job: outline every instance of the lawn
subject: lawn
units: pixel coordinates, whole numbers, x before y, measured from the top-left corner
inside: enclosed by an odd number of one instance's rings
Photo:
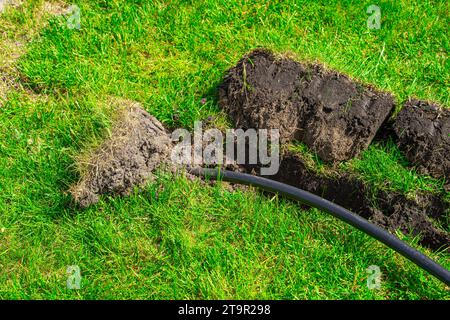
[[[183,176],[160,171],[157,179],[129,196],[116,198],[103,197],[99,203],[85,210],[75,207],[67,190],[79,177],[75,158],[108,135],[114,111],[108,103],[113,96],[137,101],[169,128],[192,128],[194,121],[214,117],[216,126],[232,126],[217,104],[216,89],[227,69],[231,67],[247,52],[257,47],[265,47],[309,61],[316,61],[394,94],[399,103],[412,96],[449,106],[448,1],[273,1],[214,0],[204,1],[77,1],[81,14],[80,29],[68,27],[65,16],[60,15],[70,4],[54,1],[26,1],[17,7],[8,7],[0,16],[0,75],[14,85],[0,86],[0,219],[0,299],[450,299],[450,289],[390,249],[351,227],[315,209],[306,210],[280,197],[263,194],[254,189],[230,191],[221,183],[206,187]],[[374,144],[359,157],[341,165],[344,170],[352,170],[376,187],[400,191],[412,197],[419,191],[442,193],[442,181],[417,174],[409,165],[391,140]],[[417,245],[417,239],[397,233],[399,237],[450,269],[450,254],[432,251]],[[381,7],[381,29],[368,30],[366,9],[371,3]],[[379,266],[382,273],[381,289],[368,289],[366,269],[372,265]],[[81,273],[81,289],[68,289],[67,266],[79,266]],[[300,144],[297,151],[308,153],[318,168],[324,166]]]

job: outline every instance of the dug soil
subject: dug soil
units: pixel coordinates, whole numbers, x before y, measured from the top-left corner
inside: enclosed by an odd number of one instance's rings
[[[151,178],[154,170],[169,159],[172,143],[168,134],[160,122],[141,108],[139,104],[123,100],[119,117],[111,133],[111,137],[103,142],[89,157],[87,167],[78,184],[72,187],[70,191],[76,203],[82,207],[86,207],[98,201],[101,194],[118,195],[126,195],[136,186],[143,184]]]
[[[237,128],[250,129],[279,129],[282,142],[288,142],[295,139],[303,142],[324,161],[337,162],[355,157],[370,144],[375,135],[384,136],[378,131],[382,125],[393,124],[389,134],[396,135],[401,149],[405,151],[408,159],[419,166],[423,173],[448,177],[450,165],[449,113],[435,106],[416,101],[409,101],[394,123],[390,118],[395,103],[392,95],[378,91],[370,86],[354,81],[345,75],[316,64],[306,64],[284,57],[279,57],[264,49],[257,49],[244,56],[238,63],[227,72],[223,82],[218,88],[219,104],[230,116]],[[420,237],[420,244],[433,249],[450,249],[450,238],[448,232],[440,229],[439,224],[448,230],[449,205],[441,196],[429,193],[417,195],[415,199],[410,199],[400,193],[375,189],[351,173],[338,171],[333,177],[315,173],[300,156],[287,151],[283,156],[278,174],[269,178],[295,186],[330,200],[354,212],[391,231],[397,230]],[[248,165],[241,168],[248,172],[260,171],[258,165]]]
[[[306,144],[325,161],[332,162],[347,160],[357,155],[369,145],[381,125],[389,115],[394,106],[394,100],[391,94],[380,92],[371,87],[354,81],[345,75],[335,71],[330,71],[320,65],[304,64],[294,60],[276,56],[267,50],[257,49],[242,58],[235,67],[231,68],[219,88],[219,104],[230,116],[238,128],[271,129],[279,129],[282,143],[295,139],[302,141]]]
[[[255,50],[243,58],[234,68],[230,69],[223,83],[219,88],[219,103],[230,115],[235,122],[235,128],[279,129],[283,143],[297,138],[305,143],[324,160],[332,162],[350,159],[367,147],[394,107],[392,96],[356,82],[338,72],[326,70],[323,66],[303,64],[287,58],[277,57],[265,50]],[[391,231],[399,230],[406,234],[418,236],[421,244],[435,250],[450,250],[450,237],[448,231],[449,204],[438,195],[427,193],[417,195],[415,200],[397,192],[375,189],[351,173],[334,171],[332,175],[319,174],[298,154],[288,151],[282,154],[279,172],[270,178],[308,191],[340,205]],[[109,138],[89,156],[89,163],[80,180],[70,191],[77,204],[86,207],[96,202],[101,194],[126,195],[136,186],[142,185],[152,177],[152,172],[163,163],[173,166],[170,162],[170,152],[173,146],[169,134],[157,120],[135,103],[128,103],[122,110]],[[424,172],[434,175],[449,175],[449,113],[435,106],[416,101],[410,101],[396,119],[393,128],[401,147],[412,162],[420,166]],[[252,173],[261,168],[257,165],[235,166],[228,168]]]
[[[406,102],[403,108],[397,116],[393,125],[399,147],[405,154],[408,160],[412,162],[419,170],[423,174],[430,175],[437,178],[445,178],[447,183],[447,187],[450,191],[450,110],[442,108],[436,104],[429,102],[412,99]]]

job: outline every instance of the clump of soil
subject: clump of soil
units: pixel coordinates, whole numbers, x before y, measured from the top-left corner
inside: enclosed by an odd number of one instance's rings
[[[421,202],[407,199],[402,195],[393,193],[394,194],[383,193],[383,197],[377,199],[379,203],[379,208],[372,208],[370,220],[376,224],[390,231],[400,230],[403,234],[411,234],[419,237],[421,244],[434,250],[445,249],[450,252],[450,237],[448,233],[437,228],[433,223],[432,219],[441,220],[443,223],[445,212],[448,208],[442,201],[434,202],[438,198],[429,195],[424,197]]]
[[[382,227],[391,231],[399,230],[406,234],[418,235],[421,244],[434,250],[450,248],[450,238],[449,234],[435,226],[435,220],[443,224],[448,223],[446,219],[449,209],[449,204],[443,201],[438,195],[428,194],[421,194],[415,200],[409,199],[403,194],[391,191],[375,190],[353,174],[346,172],[336,172],[332,175],[326,175],[315,172],[301,155],[288,151],[282,155],[279,172],[277,174],[268,178],[294,186],[310,192],[342,206]],[[243,167],[249,173],[254,172],[258,165],[248,166]]]
[[[170,137],[160,122],[144,110],[136,103],[129,103],[121,113],[111,133],[111,137],[104,142],[91,156],[85,173],[81,178],[78,184],[71,188],[71,193],[76,203],[82,207],[86,207],[97,202],[100,194],[112,194],[125,195],[129,193],[135,185],[140,185],[152,178],[152,173],[161,163],[168,161],[172,145]]]
[[[395,120],[394,127],[399,147],[405,154],[408,160],[418,167],[421,173],[430,175],[437,178],[445,177],[448,183],[450,183],[450,111],[442,108],[436,104],[412,99],[407,101]]]
[[[318,64],[311,67],[311,80],[305,83],[300,89],[305,107],[303,118],[299,121],[301,130],[300,139],[319,155],[324,161],[333,162],[347,160],[357,155],[368,147],[378,130],[395,105],[392,95],[379,92],[372,88],[353,81],[346,76],[334,71],[328,71]]]
[[[69,12],[68,8],[70,6],[68,5],[63,2],[55,2],[45,1],[42,8],[43,12],[47,13],[51,15],[62,15]]]
[[[330,71],[319,65],[304,64],[284,57],[278,57],[266,50],[258,49],[243,57],[226,75],[224,81],[219,87],[219,104],[234,120],[236,127],[262,129],[279,129],[282,142],[298,139],[306,144],[325,161],[332,162],[347,160],[356,156],[368,146],[382,125],[386,126],[393,123],[388,120],[395,104],[393,95],[380,92],[369,86],[358,83],[335,71]],[[320,174],[311,169],[302,157],[287,151],[282,157],[278,173],[269,178],[301,188],[338,204],[358,214],[391,231],[397,230],[419,236],[422,245],[435,249],[450,248],[450,235],[435,225],[436,220],[448,227],[449,204],[438,195],[428,193],[419,195],[413,200],[398,192],[376,190],[351,173],[339,172],[332,176]],[[399,137],[399,144],[412,162],[420,165],[425,172],[435,176],[449,176],[450,158],[450,119],[449,112],[420,102],[409,102],[392,127]],[[251,173],[256,172],[260,165],[244,165],[244,170]]]
[[[389,94],[379,92],[371,87],[360,84],[337,72],[326,70],[323,66],[303,64],[288,58],[278,57],[266,50],[258,49],[245,56],[229,71],[219,89],[219,105],[231,116],[237,127],[261,129],[279,129],[283,143],[297,138],[305,143],[325,161],[332,162],[347,160],[357,155],[369,145],[381,125],[388,116],[394,106],[394,98]]]
[[[257,49],[241,59],[236,66],[230,69],[219,89],[219,104],[231,116],[237,128],[274,129],[280,129],[280,139],[285,142],[293,139],[298,131],[298,123],[303,107],[303,102],[297,89],[306,76],[306,67],[298,62],[288,59],[278,59],[267,50]]]

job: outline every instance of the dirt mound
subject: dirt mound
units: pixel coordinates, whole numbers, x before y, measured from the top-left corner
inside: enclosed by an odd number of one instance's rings
[[[405,154],[408,160],[417,166],[422,174],[427,174],[437,178],[441,177],[445,177],[448,183],[450,183],[450,110],[444,109],[435,104],[423,101],[415,100],[407,101],[395,120],[394,127],[399,147]]]
[[[321,65],[313,65],[311,71],[311,80],[303,84],[300,90],[304,101],[305,108],[303,118],[300,123],[301,132],[300,139],[319,155],[323,160],[331,162],[346,160],[355,156],[368,147],[378,130],[391,111],[394,106],[394,98],[389,94],[379,92],[372,88],[353,81],[346,76],[334,71],[326,71]]]
[[[86,207],[98,201],[99,195],[104,194],[111,194],[126,195],[132,190],[133,186],[142,184],[151,178],[153,170],[157,168],[161,163],[169,159],[172,144],[169,136],[160,122],[144,110],[136,103],[131,103],[123,110],[111,133],[111,137],[104,142],[91,156],[86,172],[81,178],[78,184],[71,188],[71,193],[76,202],[82,207]]]
[[[438,215],[435,219],[444,222],[445,211],[449,209],[441,202],[435,203],[436,198],[432,196],[425,197],[423,202],[418,202],[410,199],[406,199],[403,195],[397,194],[390,194],[384,193],[384,196],[377,199],[379,208],[372,208],[370,220],[376,224],[392,232],[399,230],[405,234],[411,234],[414,236],[419,236],[420,244],[435,250],[446,248],[450,252],[450,237],[448,233],[435,227],[432,220],[433,215]]]
[[[438,195],[428,194],[419,195],[416,200],[412,200],[397,192],[379,190],[375,190],[351,173],[345,172],[337,172],[333,175],[325,175],[317,173],[309,167],[308,162],[299,155],[292,152],[285,152],[282,157],[279,170],[277,174],[268,178],[294,186],[310,192],[340,205],[386,229],[392,231],[399,230],[406,234],[411,234],[420,238],[420,244],[435,250],[446,248],[450,249],[450,236],[444,231],[437,228],[434,224],[434,219],[445,225],[449,222],[445,219],[449,210],[449,204],[443,201]],[[249,173],[257,171],[258,165],[242,167]]]
[[[219,103],[222,108],[229,113],[237,128],[254,128],[279,129],[281,141],[289,141],[293,139],[298,131],[298,120],[303,109],[303,103],[297,89],[306,77],[306,67],[298,62],[287,59],[276,59],[273,54],[265,50],[257,49],[244,57],[232,68],[228,72],[223,83],[219,88]]]
[[[332,162],[347,160],[357,155],[368,146],[382,125],[386,125],[395,103],[391,94],[379,92],[371,87],[353,81],[346,76],[337,72],[326,70],[323,66],[303,64],[285,57],[277,57],[269,51],[258,49],[246,55],[228,72],[219,88],[219,104],[231,117],[237,126],[245,129],[254,128],[279,129],[283,143],[297,138],[306,144],[325,161]],[[422,193],[413,201],[401,193],[374,189],[352,173],[338,172],[332,176],[320,175],[307,166],[307,162],[298,155],[287,151],[282,157],[278,173],[269,178],[301,188],[338,204],[358,214],[391,231],[398,230],[420,236],[421,244],[433,249],[450,248],[450,234],[435,226],[435,219],[448,228],[449,204],[438,195]],[[424,106],[419,112],[415,106],[404,109],[389,132],[397,132],[401,148],[406,150],[411,161],[419,164],[432,175],[448,175],[449,162],[449,114],[432,106]],[[259,165],[245,165],[244,169],[250,173],[258,171]]]
[[[350,159],[368,146],[379,128],[394,106],[393,97],[389,94],[381,93],[370,87],[354,82],[346,76],[334,71],[328,71],[319,65],[308,65],[286,58],[278,58],[266,50],[257,49],[240,60],[235,67],[230,69],[219,89],[219,105],[230,114],[237,127],[261,129],[280,129],[280,136],[283,142],[298,139],[304,142],[324,160],[332,162]]]

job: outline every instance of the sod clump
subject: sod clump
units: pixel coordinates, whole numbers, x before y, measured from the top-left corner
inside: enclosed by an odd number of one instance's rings
[[[138,103],[130,102],[125,102],[119,112],[109,138],[105,141],[88,156],[86,168],[78,183],[72,187],[70,191],[76,203],[82,207],[86,207],[97,202],[101,194],[122,195],[129,194],[133,187],[143,184],[152,178],[152,172],[169,159],[172,142],[169,135],[159,121],[144,110]]]
[[[445,178],[447,183],[446,188],[450,191],[450,110],[443,108],[435,103],[413,99],[410,99],[405,103],[403,108],[397,116],[393,125],[399,147],[404,153],[406,158],[418,168],[420,173],[438,178]]]
[[[228,71],[223,82],[219,87],[219,105],[227,112],[238,127],[261,129],[279,129],[281,141],[288,142],[295,139],[303,142],[323,160],[327,162],[337,162],[353,158],[368,147],[381,125],[390,114],[395,104],[393,95],[379,91],[370,86],[359,83],[338,72],[327,70],[323,65],[303,63],[284,57],[278,57],[266,49],[256,49],[243,57],[237,64]]]

